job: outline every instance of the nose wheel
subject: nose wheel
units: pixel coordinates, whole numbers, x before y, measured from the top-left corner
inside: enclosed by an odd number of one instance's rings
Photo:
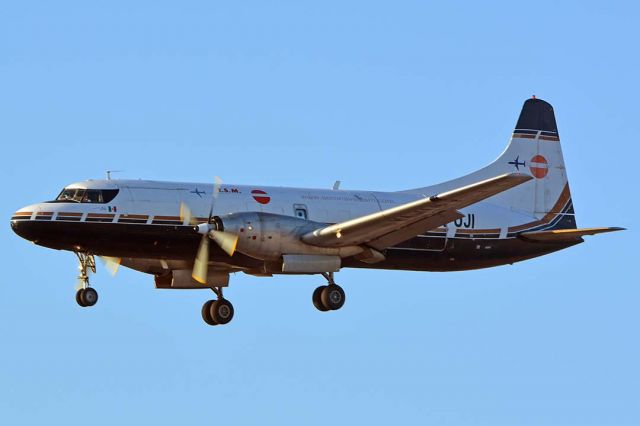
[[[90,287],[86,287],[88,288],[83,288],[79,289],[76,293],[76,301],[80,307],[88,307],[93,306],[97,303],[98,299],[98,294],[96,290]]]
[[[318,287],[313,291],[312,299],[314,306],[320,311],[325,312],[339,309],[344,305],[346,298],[345,292],[340,286],[336,284],[333,278],[333,273],[324,273],[322,274],[327,280],[329,284]]]
[[[80,307],[87,307],[94,306],[98,300],[98,293],[94,288],[90,287],[89,278],[89,272],[95,273],[96,272],[94,256],[89,254],[76,252],[79,262],[79,266],[78,268],[80,272],[78,278],[78,289],[76,293],[76,301]]]

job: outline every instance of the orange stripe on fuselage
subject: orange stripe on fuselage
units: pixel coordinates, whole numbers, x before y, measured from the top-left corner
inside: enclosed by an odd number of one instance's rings
[[[457,229],[456,233],[465,234],[483,234],[500,233],[500,228],[495,228],[497,229]]]
[[[149,216],[148,215],[130,214],[122,214],[121,216],[120,214],[120,219],[140,219],[140,220],[144,219],[144,220],[148,219]]]

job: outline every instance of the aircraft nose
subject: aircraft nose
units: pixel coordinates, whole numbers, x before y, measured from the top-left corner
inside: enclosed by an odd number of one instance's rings
[[[31,219],[34,212],[23,209],[21,209],[12,216],[10,221],[11,229],[19,236],[25,239],[32,241],[36,239],[34,234],[33,223]]]

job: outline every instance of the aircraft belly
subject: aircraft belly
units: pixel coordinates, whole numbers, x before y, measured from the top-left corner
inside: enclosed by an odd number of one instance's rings
[[[36,244],[56,249],[75,251],[85,251],[99,255],[118,257],[193,261],[201,237],[190,227],[134,224],[46,222],[40,221],[23,221],[21,233],[28,239],[29,234],[37,235]],[[343,267],[429,271],[452,271],[484,268],[517,262],[559,250],[580,243],[576,241],[563,244],[553,243],[532,243],[516,238],[501,239],[497,238],[469,238],[419,237],[385,250],[385,261],[373,264],[362,263],[352,257],[343,259]],[[238,253],[230,257],[213,244],[210,259],[239,268],[260,269],[264,264],[260,261]]]
[[[421,248],[414,248],[411,244],[403,243],[401,247],[393,247],[384,251],[385,260],[375,264],[369,265],[351,258],[343,260],[343,267],[442,272],[447,271],[458,271],[478,269],[510,264],[551,253],[580,243],[580,241],[563,244],[531,244],[515,238],[504,239],[492,238],[483,239],[455,238],[447,240],[446,249],[438,251]]]
[[[123,258],[164,259],[181,260],[192,262],[195,257],[201,237],[189,226],[175,226],[131,224],[95,223],[80,222],[76,223],[49,221],[23,221],[18,223],[20,235],[39,245],[60,250],[88,252],[92,254]],[[232,259],[217,246],[211,245],[210,257],[214,260],[234,266],[241,265],[248,267],[260,267],[263,263],[237,252]]]

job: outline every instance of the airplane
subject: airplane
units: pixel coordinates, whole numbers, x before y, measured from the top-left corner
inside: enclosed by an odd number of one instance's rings
[[[423,271],[460,271],[510,264],[544,255],[582,243],[584,236],[622,230],[618,227],[578,229],[552,105],[534,97],[525,101],[508,146],[494,162],[468,175],[432,186],[389,192],[339,189],[338,181],[332,190],[225,184],[218,179],[211,184],[132,180],[88,180],[66,186],[55,200],[24,206],[11,217],[11,227],[19,236],[43,247],[74,252],[80,262],[76,301],[82,308],[96,305],[98,293],[90,284],[88,274],[96,271],[95,255],[104,259],[108,268],[114,270],[120,265],[154,276],[155,286],[161,289],[211,289],[217,297],[204,303],[201,314],[207,325],[222,325],[231,322],[235,308],[223,294],[233,273],[241,272],[261,278],[281,274],[320,275],[328,282],[312,291],[312,303],[322,313],[342,308],[346,299],[344,290],[335,282],[335,275],[342,267]]]

